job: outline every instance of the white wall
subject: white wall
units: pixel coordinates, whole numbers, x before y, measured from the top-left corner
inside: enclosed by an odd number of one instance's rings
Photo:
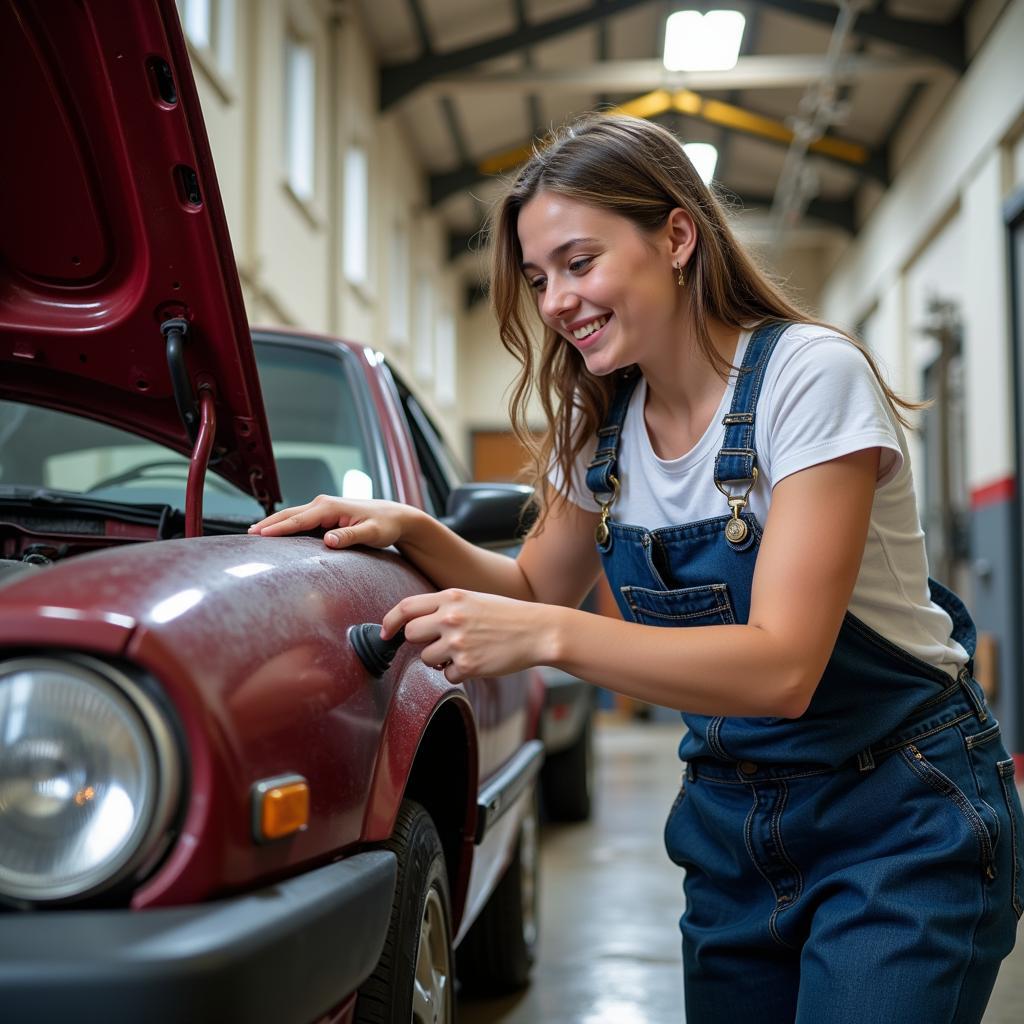
[[[1024,0],[1012,0],[995,24],[962,80],[952,92],[855,241],[843,255],[824,290],[823,303],[826,319],[855,324],[902,281],[907,289],[903,313],[890,310],[885,323],[886,338],[874,327],[871,339],[899,363],[903,390],[918,392],[921,355],[920,325],[926,296],[931,290],[959,301],[965,326],[965,366],[968,401],[968,475],[972,488],[1008,476],[1014,470],[1009,401],[1010,357],[1005,229],[1000,208],[1013,186],[1012,166],[1024,101],[1024,81],[1020,61],[1024,40]]]
[[[1006,231],[1001,208],[1005,190],[1002,171],[1002,154],[992,151],[963,191],[963,217],[965,225],[964,307],[965,323],[966,381],[968,452],[971,482],[976,485],[997,480],[1013,472],[1014,440],[1013,436],[1010,302],[1008,283]]]

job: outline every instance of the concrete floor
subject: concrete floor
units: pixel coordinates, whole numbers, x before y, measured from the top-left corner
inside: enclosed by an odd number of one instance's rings
[[[683,1019],[681,966],[677,922],[682,909],[682,875],[664,853],[659,829],[676,794],[679,766],[675,752],[680,733],[676,724],[640,723],[627,725],[606,717],[597,731],[598,801],[593,819],[587,826],[545,826],[542,842],[541,951],[530,988],[518,996],[500,1000],[460,1001],[460,1024],[676,1024]],[[1003,968],[983,1024],[1021,1024],[1024,1020],[1024,941],[1020,941]]]

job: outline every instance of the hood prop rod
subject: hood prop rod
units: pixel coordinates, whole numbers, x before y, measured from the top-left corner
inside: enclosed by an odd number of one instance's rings
[[[160,328],[166,340],[166,355],[174,398],[187,435],[193,447],[190,459],[185,498],[185,537],[201,537],[203,530],[203,489],[216,431],[216,414],[212,391],[209,387],[201,387],[198,401],[189,378],[184,358],[184,342],[189,323],[183,318],[171,318],[161,323]]]
[[[215,406],[212,391],[207,387],[200,387],[200,420],[195,445],[190,460],[186,490],[186,522],[185,537],[196,537],[203,535],[203,491],[205,479],[216,430],[216,419]]]

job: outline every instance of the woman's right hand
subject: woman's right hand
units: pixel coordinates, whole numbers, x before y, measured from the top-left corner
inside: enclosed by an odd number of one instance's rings
[[[321,494],[307,504],[280,510],[249,527],[249,535],[279,536],[321,528],[325,529],[324,543],[330,547],[340,549],[359,544],[377,548],[384,548],[398,543],[415,510],[411,506],[384,500],[356,500]]]

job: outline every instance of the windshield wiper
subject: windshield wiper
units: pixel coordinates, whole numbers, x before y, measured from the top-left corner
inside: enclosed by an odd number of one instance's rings
[[[158,537],[174,536],[176,520],[183,518],[183,512],[167,504],[128,504],[89,498],[77,493],[24,485],[0,485],[0,511],[17,511],[49,521],[56,519],[67,520],[71,517],[80,517],[89,525],[82,531],[75,530],[71,522],[66,525],[73,527],[66,532],[95,532],[92,528],[97,520],[113,519],[123,522],[156,527]]]

